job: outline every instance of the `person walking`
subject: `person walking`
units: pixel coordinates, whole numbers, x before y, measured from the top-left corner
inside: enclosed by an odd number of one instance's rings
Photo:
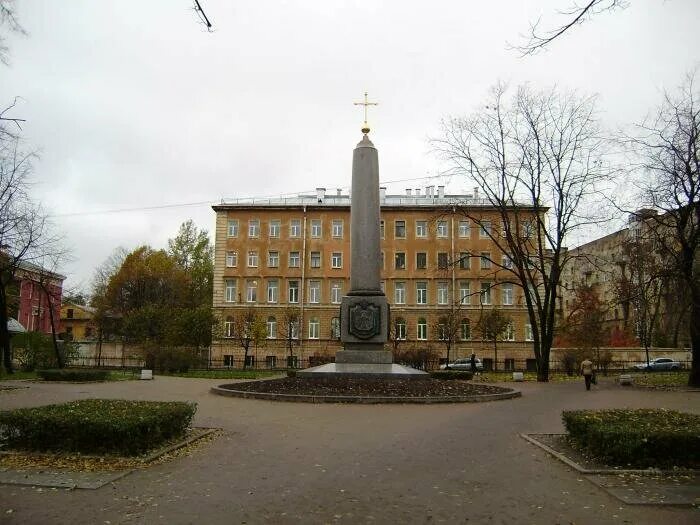
[[[470,368],[474,376],[477,372],[476,363],[476,358],[475,353],[473,353],[471,354],[470,363]]]
[[[582,361],[580,369],[581,373],[584,377],[585,382],[586,390],[590,390],[591,386],[592,379],[594,371],[593,366],[593,362],[587,357]]]

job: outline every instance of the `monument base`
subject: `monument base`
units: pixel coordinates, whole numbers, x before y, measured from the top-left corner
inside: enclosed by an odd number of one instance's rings
[[[299,370],[296,374],[298,377],[319,378],[344,377],[370,379],[427,379],[430,377],[428,373],[409,367],[401,365],[388,363],[371,364],[369,363],[330,363],[303,370]]]
[[[336,352],[336,356],[335,363],[352,364],[393,364],[393,356],[391,351],[381,349],[383,345],[378,345],[380,349],[378,350],[355,349],[349,348]]]

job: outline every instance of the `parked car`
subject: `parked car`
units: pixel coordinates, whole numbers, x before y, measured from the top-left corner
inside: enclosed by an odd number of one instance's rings
[[[463,359],[458,359],[451,363],[441,365],[439,369],[448,369],[446,368],[457,370],[467,370],[471,371],[471,358],[465,358]],[[480,359],[478,358],[475,359],[477,371],[483,371],[483,365]]]
[[[659,357],[661,358],[656,358],[650,361],[649,364],[643,363],[636,365],[633,367],[639,370],[647,370],[651,371],[662,370],[677,370],[682,367],[681,363],[670,358],[664,357]]]

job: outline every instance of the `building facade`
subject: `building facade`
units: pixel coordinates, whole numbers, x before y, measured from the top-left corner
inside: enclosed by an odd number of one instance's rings
[[[89,306],[68,302],[61,305],[61,333],[65,335],[66,339],[77,341],[87,341],[96,339],[97,331],[93,320],[95,313],[95,309]]]
[[[22,262],[15,273],[13,285],[9,293],[8,304],[16,306],[16,320],[28,331],[36,331],[48,334],[52,333],[51,319],[53,318],[56,333],[60,332],[60,313],[62,294],[62,284],[66,277],[57,273],[50,271],[28,262]]]
[[[213,306],[223,325],[212,346],[212,362],[227,365],[240,365],[244,351],[235,337],[236,318],[252,307],[266,325],[267,340],[250,353],[249,364],[265,362],[269,366],[284,366],[288,352],[284,320],[291,309],[297,313],[300,322],[293,329],[295,339],[294,354],[302,361],[315,356],[331,358],[340,347],[340,305],[342,296],[349,290],[350,262],[350,197],[340,193],[327,195],[325,189],[319,187],[316,194],[287,199],[223,203],[212,207],[216,213],[215,257]],[[500,369],[515,360],[532,357],[532,338],[521,288],[503,281],[506,273],[494,264],[505,260],[484,228],[500,228],[500,217],[486,202],[468,195],[445,195],[443,187],[428,187],[424,192],[408,190],[406,195],[388,195],[380,188],[381,217],[382,287],[391,306],[392,338],[398,339],[401,347],[430,347],[444,357],[445,345],[440,339],[438,320],[445,315],[458,316],[460,325],[458,340],[451,351],[451,359],[474,353],[492,359],[492,343],[479,340],[476,325],[484,311],[497,307],[512,318],[512,323],[499,346],[498,358]],[[467,220],[459,210],[477,208],[483,218],[481,226]]]

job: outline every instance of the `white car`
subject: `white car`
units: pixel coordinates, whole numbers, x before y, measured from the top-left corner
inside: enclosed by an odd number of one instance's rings
[[[660,370],[678,370],[682,367],[681,363],[670,358],[664,357],[659,357],[661,358],[656,358],[650,361],[649,364],[645,363],[639,364],[633,367],[640,370],[647,370],[651,371]]]
[[[471,358],[466,358],[464,359],[458,359],[451,363],[441,365],[440,369],[467,370],[471,371]],[[480,359],[476,357],[475,362],[477,371],[483,371],[483,365]]]

